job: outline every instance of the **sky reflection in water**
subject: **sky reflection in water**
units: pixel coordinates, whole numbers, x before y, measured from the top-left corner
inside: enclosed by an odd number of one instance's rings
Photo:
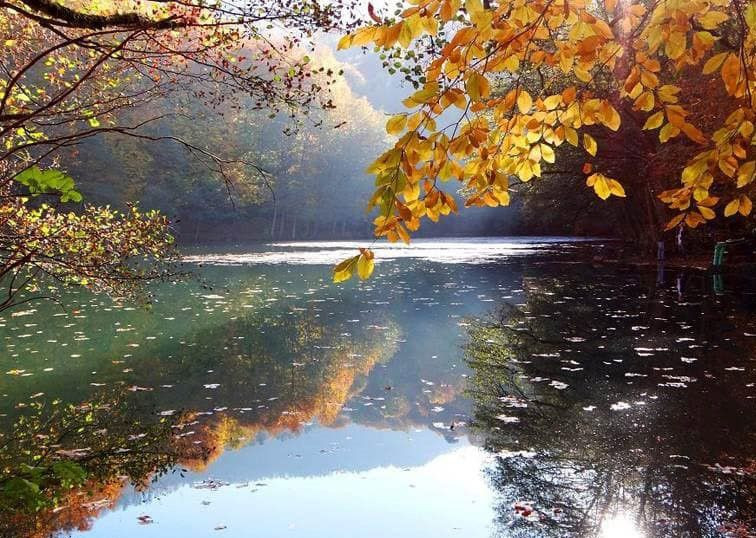
[[[3,431],[35,401],[85,402],[103,391],[122,390],[133,403],[128,416],[145,424],[162,417],[169,433],[154,442],[177,457],[177,466],[142,491],[122,486],[95,491],[104,501],[64,518],[66,511],[38,516],[52,529],[90,528],[84,536],[536,536],[718,536],[753,525],[754,325],[752,294],[714,296],[702,276],[669,274],[661,285],[655,276],[572,263],[580,246],[537,240],[419,242],[417,250],[379,249],[383,262],[370,282],[331,286],[327,266],[352,244],[296,244],[193,256],[212,289],[201,289],[195,282],[161,287],[153,310],[146,311],[75,293],[67,316],[41,305],[0,321],[6,351],[0,359]],[[293,253],[296,263],[280,263]]]

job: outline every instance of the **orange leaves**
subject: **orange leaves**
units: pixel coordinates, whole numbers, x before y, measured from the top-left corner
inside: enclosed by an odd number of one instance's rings
[[[739,213],[743,216],[748,216],[752,210],[752,201],[747,195],[743,194],[738,197],[730,201],[726,206],[724,210],[724,216],[729,217]]]
[[[669,224],[697,226],[716,217],[716,199],[709,192],[725,193],[738,214],[748,206],[743,193],[730,190],[751,188],[756,172],[753,138],[754,103],[746,103],[746,69],[739,51],[724,48],[723,37],[733,24],[742,30],[744,24],[725,7],[725,0],[649,2],[626,0],[529,2],[521,0],[494,2],[488,10],[484,0],[416,0],[392,22],[354,32],[348,45],[370,42],[379,47],[410,47],[424,33],[445,36],[416,73],[426,81],[403,103],[413,111],[389,118],[386,131],[399,137],[393,148],[371,166],[378,185],[370,205],[380,211],[375,233],[391,240],[405,240],[424,218],[435,220],[456,210],[453,198],[438,191],[435,184],[455,179],[470,206],[500,206],[510,204],[509,178],[532,181],[560,159],[559,148],[576,147],[598,157],[598,139],[602,141],[602,159],[628,158],[620,141],[624,130],[637,137],[632,121],[640,114],[642,128],[663,143],[676,139],[687,152],[691,141],[704,146],[683,168],[678,186],[660,194],[663,203],[680,212]],[[586,167],[587,184],[602,199],[625,196],[623,183]],[[734,98],[728,103],[701,103],[701,92],[690,92],[692,85],[700,84],[701,71]],[[756,44],[756,8],[745,12],[749,30],[743,40]],[[711,118],[740,106],[739,110],[713,133]],[[657,152],[655,141],[645,140],[639,151]],[[619,132],[619,136],[602,137],[601,129]],[[735,33],[727,44],[737,46]]]
[[[729,53],[723,63],[721,71],[721,76],[728,94],[735,96],[739,96],[743,95],[744,89],[744,84],[741,84],[741,79],[745,77],[741,77],[741,61],[735,54]]]
[[[743,68],[741,60],[735,53],[729,52],[723,52],[714,55],[707,60],[703,67],[703,74],[708,75],[720,71],[720,75],[728,94],[737,97],[742,97],[745,93],[745,77],[743,73]]]

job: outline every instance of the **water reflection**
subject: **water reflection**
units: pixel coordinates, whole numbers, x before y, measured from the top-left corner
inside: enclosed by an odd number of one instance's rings
[[[474,371],[471,394],[475,401],[475,424],[488,450],[498,455],[489,478],[502,497],[498,510],[504,536],[749,536],[756,528],[754,457],[756,453],[753,356],[754,352],[752,299],[747,296],[715,298],[693,281],[681,298],[674,289],[656,288],[652,274],[648,282],[631,275],[592,269],[582,272],[573,269],[568,276],[545,270],[525,278],[526,299],[503,307],[497,319],[481,320],[470,329],[469,362]]]
[[[68,311],[34,307],[0,319],[0,432],[2,479],[32,478],[24,465],[45,467],[43,506],[0,505],[0,522],[16,525],[10,536],[82,535],[87,536],[209,536],[216,531],[225,536],[334,536],[334,529],[360,529],[360,536],[720,536],[754,527],[753,437],[754,351],[756,330],[749,295],[710,297],[706,283],[683,275],[679,288],[657,286],[654,273],[643,279],[615,270],[594,268],[554,252],[562,246],[517,244],[522,256],[500,257],[511,246],[490,242],[487,248],[497,263],[445,263],[399,256],[379,267],[373,280],[337,288],[329,283],[328,268],[311,261],[296,265],[220,265],[201,268],[205,289],[193,283],[161,286],[153,309],[142,310],[84,294],[71,294]],[[87,474],[64,489],[51,467],[58,462],[74,462]],[[481,245],[442,246],[451,261],[472,256]],[[83,424],[83,429],[57,443],[57,423]],[[293,249],[319,257],[324,245],[299,245]]]
[[[104,510],[112,508],[128,483],[138,488],[146,487],[150,478],[168,472],[180,458],[205,458],[201,446],[182,452],[175,447],[173,429],[178,421],[170,417],[157,417],[143,409],[141,403],[126,394],[106,390],[93,396],[89,401],[75,405],[52,401],[49,408],[41,404],[32,406],[0,439],[0,536],[46,537],[56,532],[89,528],[92,520]]]
[[[385,484],[372,505],[389,504],[405,495],[406,519],[419,512],[441,469],[448,468],[449,494],[445,506],[438,496],[432,504],[434,519],[450,528],[486,528],[491,519],[486,485],[479,471],[483,456],[466,442],[469,402],[462,397],[466,373],[460,350],[464,316],[488,310],[494,295],[511,286],[513,268],[493,278],[489,267],[479,267],[464,276],[460,267],[441,268],[428,262],[393,268],[357,289],[332,287],[326,267],[204,267],[203,278],[214,287],[202,290],[193,283],[160,287],[154,307],[147,311],[83,294],[70,294],[70,311],[32,308],[0,320],[7,353],[0,357],[0,421],[4,435],[14,437],[10,424],[36,413],[39,404],[45,422],[54,405],[85,413],[103,390],[134,403],[122,408],[127,419],[118,449],[137,455],[140,445],[129,440],[146,438],[144,428],[152,423],[167,424],[159,453],[171,458],[127,472],[87,452],[69,452],[71,460],[83,466],[89,480],[37,511],[9,507],[26,529],[38,529],[36,535],[90,528],[93,535],[111,536],[114,529],[131,528],[145,534],[189,524],[182,534],[203,536],[214,528],[195,521],[203,515],[177,501],[173,513],[160,512],[162,499],[189,498],[200,507],[220,505],[220,498],[240,491],[254,493],[260,506],[275,502],[277,489],[255,485],[277,483],[288,492],[304,478],[318,479],[340,505],[354,502],[351,483]],[[69,450],[92,447],[87,430],[67,445]],[[244,526],[224,507],[223,525],[242,533]],[[475,504],[461,516],[454,516],[453,506]],[[314,521],[307,521],[306,536],[316,536]],[[14,447],[9,454],[34,453],[34,449]],[[250,509],[236,513],[237,518],[251,517]],[[406,533],[421,532],[407,521]],[[352,480],[343,480],[342,473],[352,473]],[[316,496],[301,502],[323,502]],[[147,450],[144,462],[157,451]]]

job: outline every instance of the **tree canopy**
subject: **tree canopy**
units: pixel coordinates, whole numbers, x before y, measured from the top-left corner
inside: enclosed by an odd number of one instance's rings
[[[389,18],[374,14],[374,22],[341,38],[339,48],[373,45],[392,72],[398,69],[417,89],[402,102],[407,111],[392,116],[385,125],[388,133],[396,136],[396,143],[369,166],[377,185],[369,206],[377,210],[374,235],[407,242],[425,217],[433,221],[458,210],[446,182],[456,180],[463,192],[466,206],[506,206],[519,186],[554,170],[558,163],[580,151],[584,183],[600,198],[625,197],[633,190],[648,192],[675,212],[663,227],[671,229],[681,225],[693,228],[721,216],[751,215],[754,172],[754,114],[756,106],[756,4],[740,0],[601,1],[567,0],[415,0]],[[656,177],[628,177],[642,161],[657,161]],[[357,259],[335,268],[335,280],[343,280]]]
[[[95,207],[60,213],[57,204],[83,201],[74,179],[65,172],[67,162],[83,142],[107,133],[152,143],[169,141],[182,147],[231,188],[240,164],[249,166],[263,179],[266,171],[240,157],[169,134],[152,131],[148,127],[178,112],[150,105],[185,94],[219,111],[233,109],[233,97],[244,97],[249,108],[291,115],[313,108],[332,108],[327,89],[336,73],[311,67],[308,52],[314,31],[348,30],[351,10],[348,2],[329,2],[326,7],[316,0],[289,0],[280,2],[132,1],[105,2],[84,0],[64,3],[48,0],[11,0],[0,2],[0,45],[2,49],[0,83],[0,274],[10,282],[0,308],[12,306],[19,290],[45,277],[116,292],[125,291],[121,283],[140,281],[146,274],[143,267],[174,258],[168,220],[154,213],[141,214],[135,207],[123,213]],[[138,110],[155,110],[155,114],[134,114]]]

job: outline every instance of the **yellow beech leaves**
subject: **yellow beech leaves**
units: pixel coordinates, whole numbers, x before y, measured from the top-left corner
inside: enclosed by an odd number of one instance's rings
[[[456,212],[458,200],[466,206],[508,206],[520,183],[537,180],[565,155],[583,150],[595,161],[587,173],[587,185],[601,199],[626,196],[624,186],[601,165],[610,161],[623,136],[638,137],[637,124],[653,144],[680,143],[692,157],[679,171],[680,186],[662,192],[658,198],[678,213],[666,226],[698,226],[720,215],[749,215],[754,174],[754,107],[756,103],[756,6],[744,0],[667,0],[653,3],[636,0],[500,0],[489,5],[481,0],[410,0],[407,8],[394,19],[360,29],[340,40],[339,48],[367,45],[387,52],[397,47],[422,52],[426,59],[416,65],[423,71],[415,91],[402,102],[406,110],[388,120],[387,132],[398,138],[368,169],[377,185],[367,207],[376,211],[374,235],[405,243],[426,217],[432,221]],[[727,96],[726,102],[706,102],[688,90],[698,85]],[[438,39],[430,47],[427,35]]]
[[[589,176],[586,181],[587,186],[592,187],[599,198],[606,200],[609,196],[614,195],[620,197],[625,197],[626,195],[623,187],[619,182],[600,173],[594,173]]]
[[[360,279],[366,279],[370,277],[374,269],[374,253],[368,249],[361,248],[359,255],[353,257],[343,261],[334,267],[333,272],[333,281],[339,283],[350,279],[356,271]]]

